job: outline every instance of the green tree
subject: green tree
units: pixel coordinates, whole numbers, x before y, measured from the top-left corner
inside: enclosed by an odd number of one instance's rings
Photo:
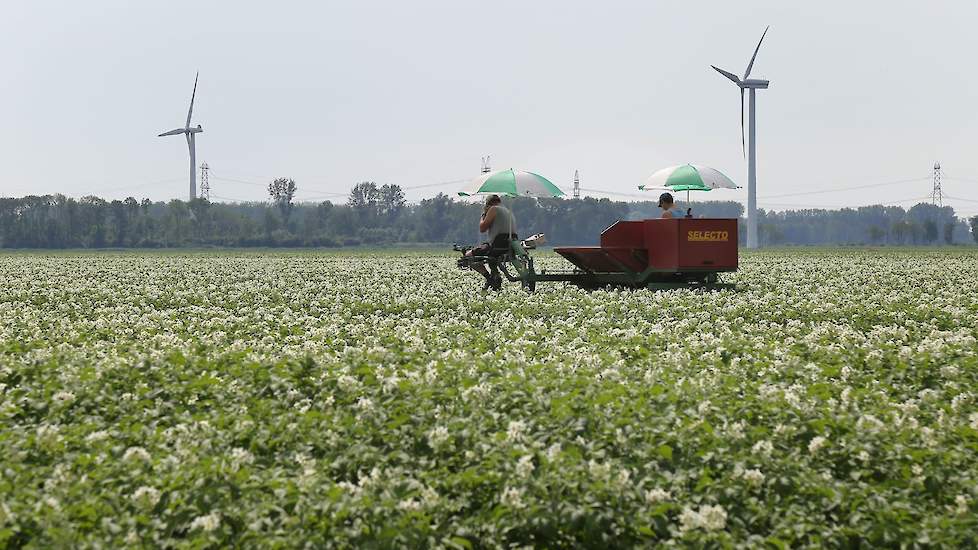
[[[905,244],[908,236],[910,236],[912,232],[912,227],[910,223],[904,220],[893,221],[891,233],[896,244]]]
[[[949,221],[944,223],[943,230],[943,239],[945,243],[949,245],[953,243],[953,235],[955,226],[955,222]]]
[[[871,225],[868,231],[870,242],[875,244],[880,242],[884,238],[886,233],[883,229],[876,225]]]
[[[274,205],[278,207],[286,230],[289,230],[289,220],[294,206],[292,201],[297,190],[296,182],[289,178],[278,178],[268,184],[268,191]]]
[[[114,246],[120,247],[124,246],[127,236],[129,228],[129,217],[124,203],[119,200],[114,200],[110,203],[110,207],[114,223],[114,228],[112,240]]]
[[[404,209],[406,203],[404,194],[402,189],[398,185],[385,184],[378,190],[378,214],[390,220],[396,219]]]
[[[362,215],[372,218],[377,212],[378,204],[381,198],[379,190],[375,182],[362,182],[355,185],[351,190],[348,200],[348,205],[353,209]]]
[[[932,244],[937,241],[938,237],[938,228],[936,223],[932,220],[929,219],[924,222],[923,232],[924,230],[924,241],[928,244]]]

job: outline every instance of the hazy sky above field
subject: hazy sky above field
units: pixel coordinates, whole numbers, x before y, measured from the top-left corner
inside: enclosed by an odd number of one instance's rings
[[[758,97],[758,175],[760,207],[837,206],[889,202],[908,206],[931,191],[927,180],[821,194],[802,193],[929,176],[935,159],[944,165],[946,195],[978,201],[978,71],[974,70],[978,41],[978,3],[972,1],[672,2],[463,1],[239,2],[93,0],[6,3],[0,29],[3,73],[0,196],[62,192],[74,196],[186,198],[189,155],[182,136],[159,138],[155,134],[183,125],[196,69],[201,71],[193,122],[205,128],[197,143],[198,159],[213,166],[212,195],[235,199],[264,199],[262,183],[277,175],[296,178],[300,199],[332,199],[363,179],[412,187],[476,176],[481,156],[491,153],[494,168],[520,167],[544,174],[570,193],[574,169],[581,170],[582,187],[630,194],[656,168],[687,162],[712,165],[746,186],[746,163],[741,155],[738,89],[710,68],[712,63],[741,75],[765,25],[772,25],[751,75],[773,81]],[[460,188],[454,184],[408,190],[410,200]],[[961,213],[978,213],[978,203],[947,199]],[[745,190],[713,192],[707,199],[744,199]]]

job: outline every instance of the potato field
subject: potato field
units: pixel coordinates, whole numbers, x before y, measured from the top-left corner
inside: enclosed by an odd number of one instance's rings
[[[978,249],[788,249],[742,252],[740,271],[724,277],[737,291],[582,290],[543,282],[532,295],[509,283],[500,293],[482,293],[480,276],[457,270],[449,253],[419,250],[344,252],[153,252],[5,253],[0,256],[0,547],[278,547],[282,548],[730,547],[976,546],[978,528]],[[540,252],[537,267],[564,267],[560,257]]]

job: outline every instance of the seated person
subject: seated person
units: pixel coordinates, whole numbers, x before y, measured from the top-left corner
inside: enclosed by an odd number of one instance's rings
[[[479,226],[480,233],[488,233],[486,242],[466,253],[467,256],[491,256],[493,249],[508,249],[510,240],[517,238],[516,231],[515,219],[509,209],[501,205],[501,198],[497,195],[490,195],[486,200]],[[479,263],[472,268],[480,272],[486,279],[486,289],[491,288],[498,291],[501,287],[502,281],[501,276],[493,265],[493,273],[489,272],[484,264]]]
[[[692,217],[691,209],[687,209],[685,216],[675,204],[672,195],[668,192],[660,195],[658,205],[663,211],[660,218],[666,219],[688,217]]]

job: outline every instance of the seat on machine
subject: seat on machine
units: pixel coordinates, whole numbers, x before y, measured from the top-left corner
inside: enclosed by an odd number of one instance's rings
[[[491,258],[496,258],[508,254],[511,250],[511,242],[518,239],[518,235],[514,233],[510,234],[508,239],[506,238],[506,234],[497,235],[487,256]]]

